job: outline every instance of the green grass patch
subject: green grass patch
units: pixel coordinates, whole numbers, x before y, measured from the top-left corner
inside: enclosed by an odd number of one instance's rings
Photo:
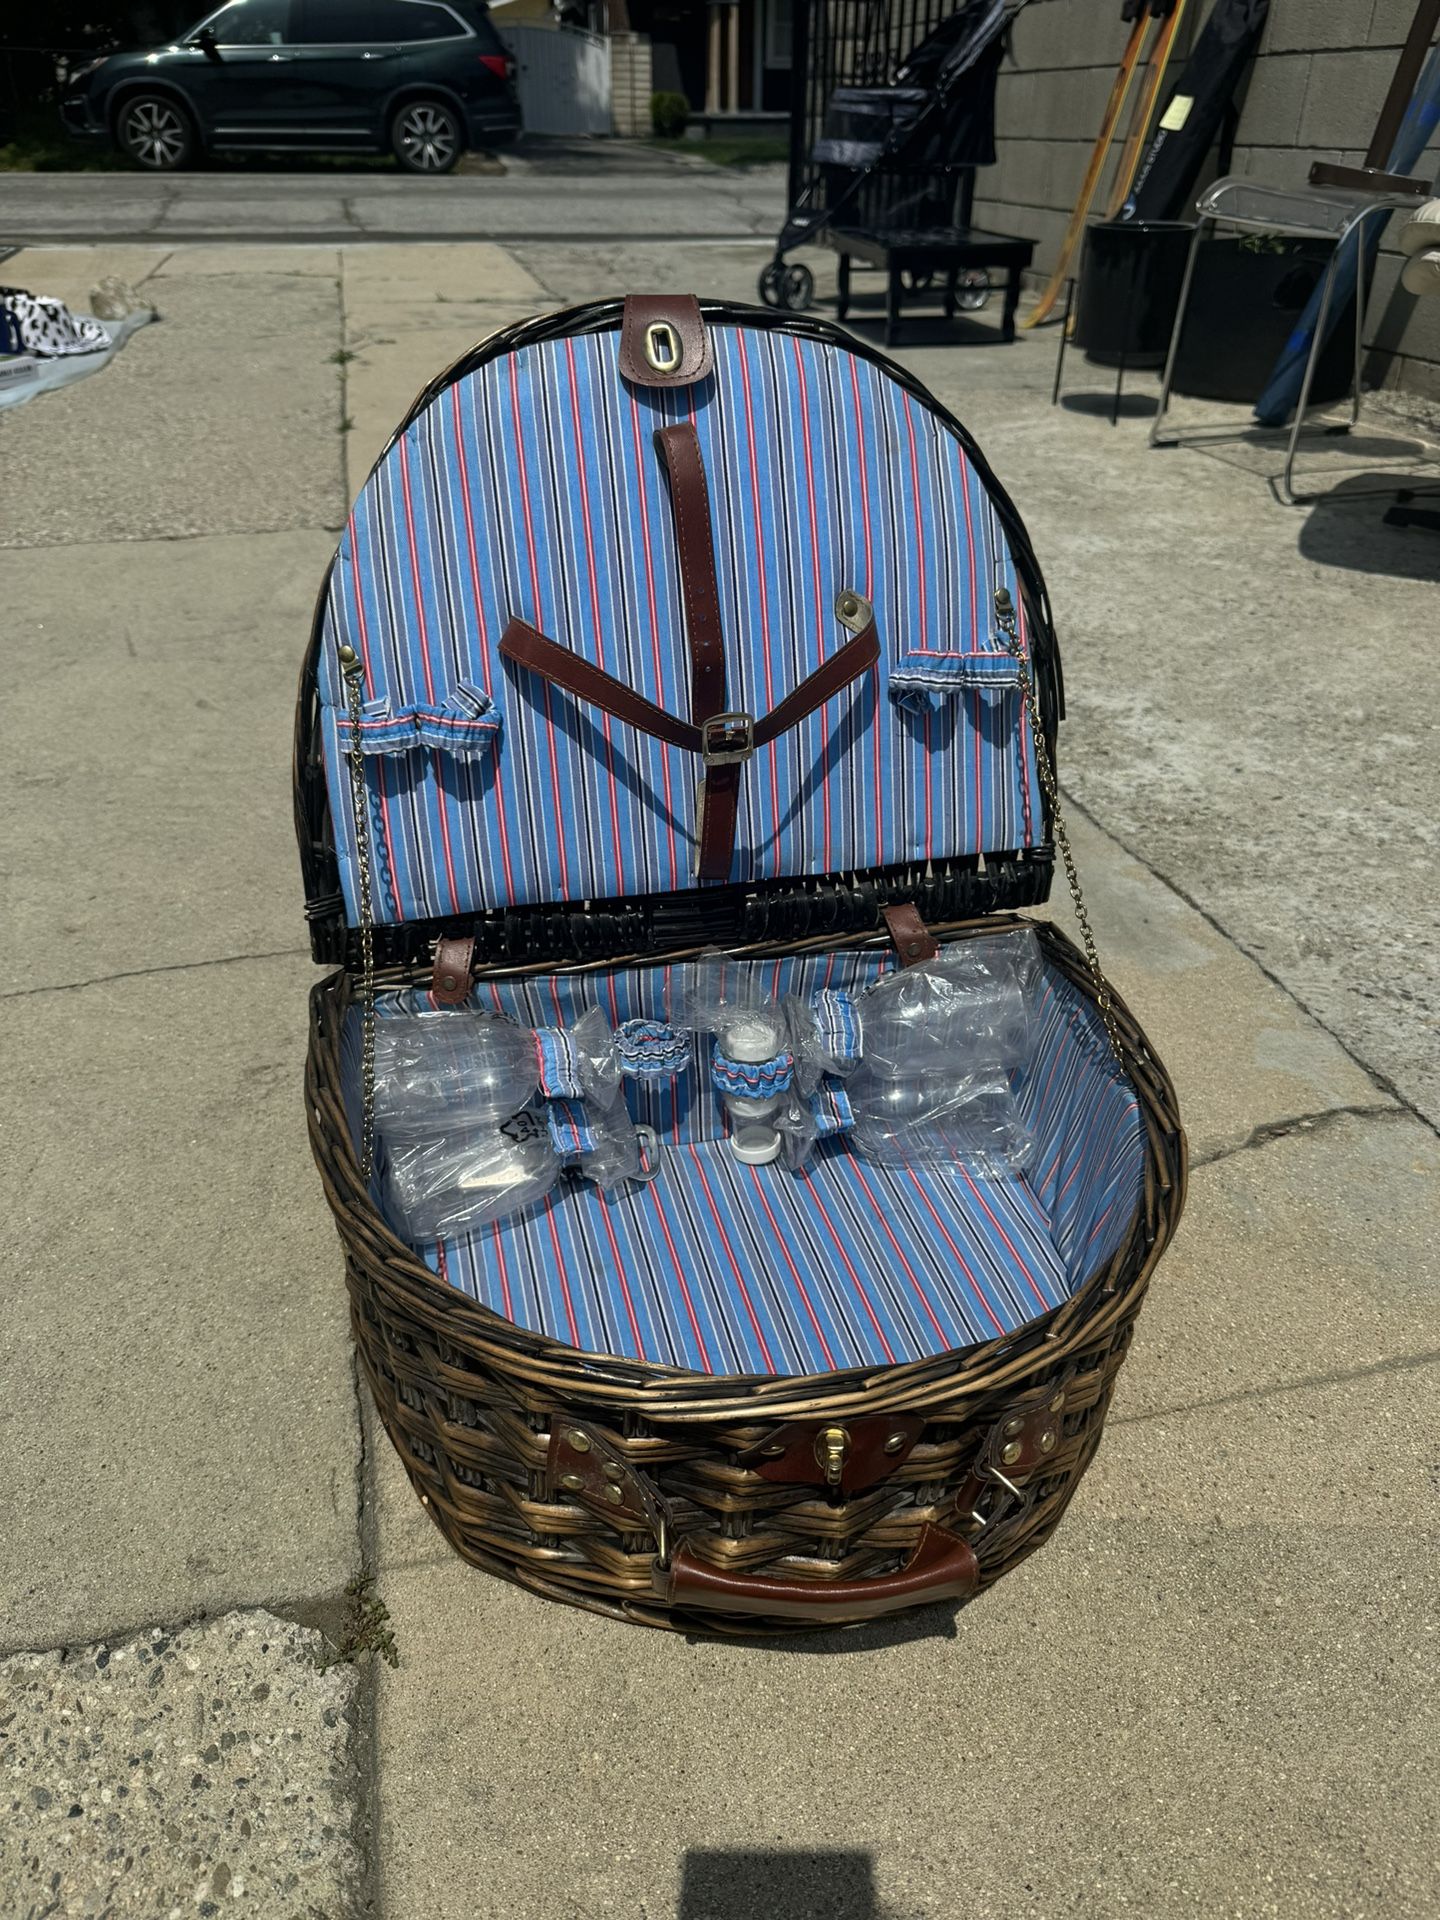
[[[701,159],[715,166],[735,168],[785,163],[790,155],[788,141],[782,137],[710,138],[701,140],[652,138],[647,144],[661,151],[680,153]]]
[[[40,107],[21,111],[16,117],[15,137],[9,144],[0,146],[0,172],[51,172],[112,171],[124,169],[127,163],[103,141],[83,141],[72,137],[63,125],[55,108]]]

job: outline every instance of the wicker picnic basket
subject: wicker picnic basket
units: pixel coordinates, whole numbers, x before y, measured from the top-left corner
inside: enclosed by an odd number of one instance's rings
[[[423,391],[363,488],[323,590],[301,682],[295,764],[297,820],[314,954],[335,969],[314,989],[306,1084],[312,1146],[344,1248],[354,1333],[377,1408],[422,1502],[461,1555],[540,1594],[648,1625],[746,1635],[826,1628],[974,1595],[1048,1538],[1091,1461],[1147,1283],[1184,1204],[1185,1150],[1171,1084],[1143,1033],[1100,973],[1061,819],[1052,756],[1061,706],[1059,660],[1042,578],[1018,515],[967,432],[907,372],[824,321],[659,295],[578,307],[493,334]],[[675,978],[713,950],[788,1004],[853,1010],[881,982],[944,965],[1034,924],[1025,1057],[1009,1078],[1031,1153],[1022,1171],[882,1164],[850,1149],[843,1116],[797,1165],[743,1162],[707,1040],[671,1019]],[[541,1110],[584,1121],[575,1086],[543,1077],[574,1023],[600,1009],[626,1067],[621,1112],[650,1130],[646,1176],[604,1193],[571,1170],[535,1204],[469,1232],[407,1244],[387,1193],[385,1119],[376,1120],[376,1038],[388,1018],[465,1006],[537,1033]],[[1058,844],[1085,948],[1019,912],[1046,899]]]

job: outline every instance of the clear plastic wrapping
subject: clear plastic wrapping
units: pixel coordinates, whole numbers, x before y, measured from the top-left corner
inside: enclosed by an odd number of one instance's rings
[[[475,1230],[546,1197],[560,1178],[560,1164],[540,1116],[525,1113],[501,1126],[493,1124],[458,1128],[444,1133],[387,1140],[387,1189],[393,1217],[407,1238],[420,1244]]]
[[[449,1010],[397,1017],[376,1022],[375,1071],[377,1124],[387,1139],[443,1139],[468,1128],[500,1123],[525,1107],[540,1085],[534,1034],[503,1017],[466,1010]]]
[[[777,1159],[790,1142],[792,1134],[779,1124],[792,1105],[793,1058],[787,1014],[780,1002],[761,987],[755,967],[714,952],[682,969],[669,1001],[672,1021],[712,1035],[716,1046],[711,1075],[722,1095],[730,1123],[730,1146],[736,1156],[750,1165],[765,1165]]]

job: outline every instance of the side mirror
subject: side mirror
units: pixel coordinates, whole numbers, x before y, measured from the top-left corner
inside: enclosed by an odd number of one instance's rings
[[[218,63],[221,58],[214,29],[205,25],[192,38],[190,44],[199,48],[208,60]]]

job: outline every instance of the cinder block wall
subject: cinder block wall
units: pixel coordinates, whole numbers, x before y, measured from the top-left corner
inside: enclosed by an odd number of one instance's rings
[[[1041,243],[1036,266],[1048,274],[1074,201],[1129,29],[1120,18],[1120,0],[1032,0],[1013,26],[1014,59],[1002,66],[997,91],[997,165],[978,176],[975,212],[976,223],[1032,236]],[[1233,170],[1289,183],[1303,183],[1312,158],[1363,159],[1416,0],[1272,0],[1259,52],[1242,93]],[[1367,380],[1440,401],[1440,296],[1417,300],[1398,286],[1400,258],[1392,246],[1401,220],[1391,220],[1369,307]],[[1208,13],[1211,0],[1190,0],[1166,82],[1173,82]],[[1419,171],[1428,176],[1440,172],[1440,143],[1433,143]]]

